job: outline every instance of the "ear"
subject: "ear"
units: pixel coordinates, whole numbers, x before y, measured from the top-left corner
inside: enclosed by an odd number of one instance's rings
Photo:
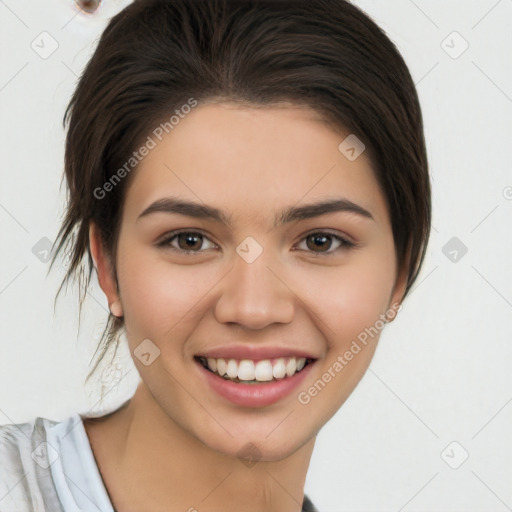
[[[407,285],[410,262],[411,247],[409,245],[405,262],[402,266],[402,268],[398,270],[398,274],[393,288],[391,294],[388,306],[388,309],[393,308],[394,312],[393,316],[388,318],[388,323],[392,321],[396,318],[396,314],[399,309],[393,307],[397,304],[400,304],[400,309]]]
[[[89,244],[92,256],[97,273],[100,286],[107,298],[110,310],[113,315],[117,317],[122,317],[123,315],[120,297],[118,293],[117,286],[114,276],[111,259],[105,248],[101,238],[99,230],[95,224],[91,222],[89,228]]]
[[[405,265],[399,274],[393,288],[388,306],[388,309],[394,308],[395,314],[391,317],[389,317],[388,322],[393,321],[396,317],[396,313],[399,309],[396,308],[395,305],[400,304],[401,309],[401,304],[405,292],[407,281],[407,269]]]

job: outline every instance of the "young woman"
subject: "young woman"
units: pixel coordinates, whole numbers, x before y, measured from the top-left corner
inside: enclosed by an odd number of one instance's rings
[[[99,510],[106,511],[295,512],[316,510],[304,492],[306,474],[318,432],[346,400],[368,368],[384,323],[392,321],[421,269],[430,230],[430,187],[421,113],[412,78],[399,52],[379,27],[357,7],[345,1],[211,0],[201,3],[188,0],[136,0],[109,22],[68,106],[65,169],[69,193],[66,215],[59,235],[56,256],[66,250],[71,257],[67,279],[78,277],[84,294],[94,270],[110,306],[102,354],[124,334],[141,379],[134,395],[116,410],[99,418],[77,413],[62,423],[40,418],[28,423],[4,426],[0,431],[0,510]]]

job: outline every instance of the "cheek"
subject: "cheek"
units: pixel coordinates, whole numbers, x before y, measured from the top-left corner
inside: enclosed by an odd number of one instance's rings
[[[380,315],[386,311],[395,276],[392,258],[376,261],[369,254],[367,258],[360,258],[356,263],[335,269],[331,269],[321,276],[317,275],[314,282],[310,281],[307,292],[307,302],[321,320],[318,324],[322,329],[330,348],[341,350],[352,342],[364,330],[374,325],[380,319]]]
[[[385,325],[380,315],[385,313],[394,279],[394,266],[391,258],[387,260],[381,257],[377,262],[373,257],[359,259],[356,264],[337,269],[316,282],[317,286],[311,288],[315,292],[308,295],[309,304],[314,305],[316,314],[322,321],[317,323],[327,343],[325,356],[318,373],[301,391],[298,396],[299,403],[314,406],[322,422],[327,422],[334,413],[338,410],[355,388],[369,366],[382,330]]]
[[[127,332],[152,339],[159,340],[166,336],[171,336],[180,328],[193,320],[204,287],[201,275],[190,266],[179,267],[161,259],[151,258],[147,254],[138,254],[137,250],[132,250],[127,258],[118,264],[118,275],[121,286],[121,295]]]

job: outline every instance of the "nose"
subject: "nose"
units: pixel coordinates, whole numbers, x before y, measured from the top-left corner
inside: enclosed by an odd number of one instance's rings
[[[235,253],[233,267],[219,283],[221,287],[220,296],[216,303],[214,313],[217,320],[222,323],[234,323],[252,330],[261,329],[273,323],[290,323],[294,315],[296,297],[286,281],[280,268],[275,259],[269,258],[269,251],[264,251],[257,259],[249,263]]]

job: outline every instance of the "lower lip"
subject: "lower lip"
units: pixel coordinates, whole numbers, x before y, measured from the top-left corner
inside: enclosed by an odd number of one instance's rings
[[[250,384],[236,383],[219,376],[219,375],[208,370],[199,362],[195,361],[204,377],[211,388],[217,393],[234,404],[247,407],[262,407],[271,405],[291,394],[293,390],[297,388],[310,372],[314,362],[307,364],[301,371],[296,373],[291,377],[286,377],[281,379],[260,384]]]

